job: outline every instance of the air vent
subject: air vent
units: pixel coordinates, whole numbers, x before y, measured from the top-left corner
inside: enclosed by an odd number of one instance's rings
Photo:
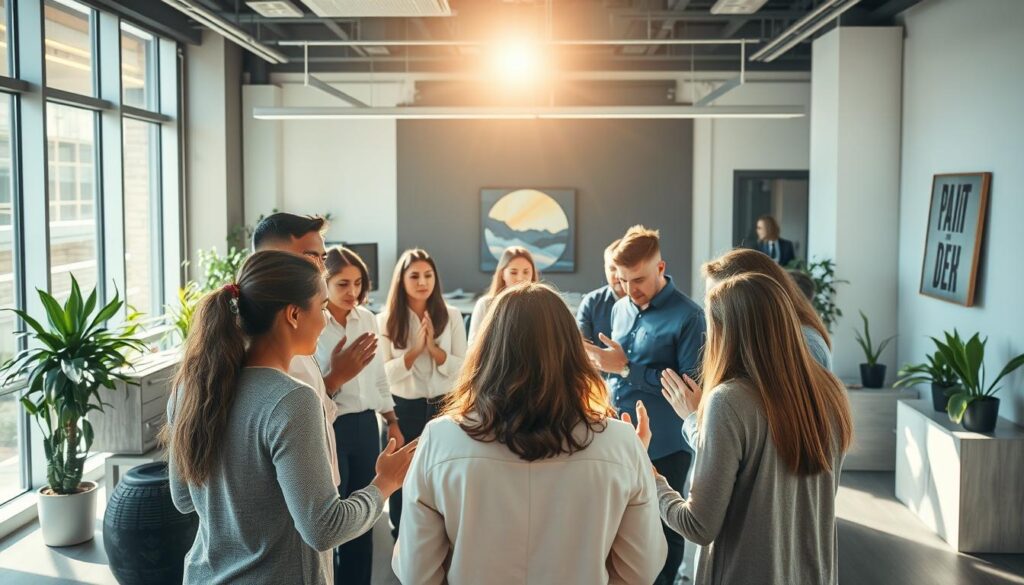
[[[315,14],[321,17],[414,17],[451,16],[452,12],[447,0],[302,0]]]
[[[253,0],[245,2],[247,6],[260,15],[267,18],[289,18],[302,17],[303,13],[299,8],[287,0]]]
[[[713,14],[752,14],[756,12],[765,4],[767,0],[718,0],[709,11]]]

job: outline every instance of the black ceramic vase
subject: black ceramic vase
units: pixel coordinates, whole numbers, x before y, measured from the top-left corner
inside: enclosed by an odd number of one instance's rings
[[[946,412],[949,398],[947,392],[955,386],[946,386],[934,383],[931,383],[931,393],[934,410],[938,412]]]
[[[862,385],[866,388],[881,388],[884,384],[886,368],[885,364],[878,364],[870,365],[863,362],[860,366]]]
[[[972,401],[967,407],[962,418],[962,425],[966,430],[979,433],[991,433],[995,428],[997,423],[1000,400],[996,398],[988,397]]]
[[[182,584],[184,559],[194,541],[199,523],[197,514],[183,515],[177,511],[172,502],[166,462],[156,462],[133,467],[122,479],[109,498],[103,524],[103,540],[111,571],[121,585],[133,585]]]

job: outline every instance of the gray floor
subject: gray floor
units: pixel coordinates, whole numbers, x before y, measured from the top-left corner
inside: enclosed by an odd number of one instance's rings
[[[843,476],[838,502],[840,566],[840,584],[848,585],[1024,585],[1024,555],[965,555],[954,552],[893,497],[893,473],[846,472]],[[112,585],[116,583],[107,567],[97,519],[97,539],[84,545],[59,549],[49,549],[42,544],[37,525],[29,525],[0,543],[0,583],[16,585],[72,585],[81,584]],[[390,569],[391,539],[385,516],[374,529],[375,553],[375,584],[398,584]]]

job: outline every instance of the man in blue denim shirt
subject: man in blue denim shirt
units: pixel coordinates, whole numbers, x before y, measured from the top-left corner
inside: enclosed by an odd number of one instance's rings
[[[616,240],[605,249],[604,256],[605,273],[608,284],[600,288],[587,293],[582,299],[577,311],[576,320],[585,340],[595,344],[599,344],[599,335],[611,336],[611,320],[612,308],[617,301],[625,295],[616,273],[616,269],[612,259],[612,254],[620,240]]]
[[[588,344],[588,353],[599,368],[609,374],[608,381],[614,405],[619,412],[627,412],[636,421],[635,407],[638,400],[643,400],[649,415],[652,435],[649,451],[653,464],[674,489],[681,491],[693,457],[681,436],[682,422],[662,394],[660,375],[667,368],[696,379],[705,332],[704,313],[700,307],[676,288],[671,277],[665,274],[665,263],[661,258],[658,232],[636,225],[628,231],[613,254],[618,276],[627,295],[615,304],[612,311],[612,336],[598,336],[608,346],[606,350]],[[655,584],[671,585],[683,558],[685,539],[666,525],[665,532],[670,547],[666,565]]]

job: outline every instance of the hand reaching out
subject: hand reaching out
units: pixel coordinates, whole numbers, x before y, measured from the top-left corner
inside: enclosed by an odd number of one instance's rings
[[[645,406],[642,401],[637,401],[636,408],[637,419],[636,430],[637,435],[646,450],[649,446],[652,436],[649,423],[649,418]],[[621,419],[626,422],[632,424],[632,419],[628,412],[621,413]]]
[[[669,368],[662,372],[661,378],[663,395],[673,408],[679,417],[684,419],[698,409],[702,396],[702,388],[687,375],[680,376]]]

